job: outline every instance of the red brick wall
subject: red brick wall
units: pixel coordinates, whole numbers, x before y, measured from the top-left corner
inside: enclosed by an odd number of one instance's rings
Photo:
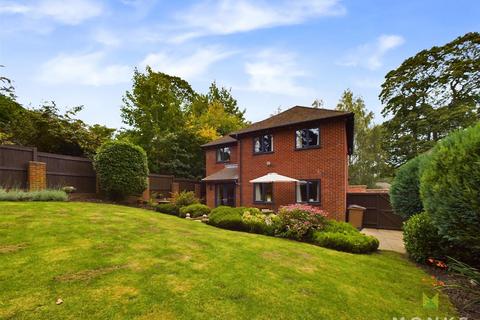
[[[225,168],[225,164],[234,164],[238,163],[238,149],[237,145],[228,145],[231,149],[231,160],[226,163],[216,163],[216,153],[217,147],[211,147],[205,151],[206,161],[206,176],[210,175]],[[206,183],[206,204],[210,207],[215,207],[215,183]],[[238,207],[239,204],[239,189],[237,187],[236,201]]]
[[[30,191],[41,190],[46,189],[47,185],[46,176],[46,163],[40,162],[30,161],[28,165],[28,181],[29,189]]]
[[[348,173],[347,139],[344,120],[331,120],[320,125],[321,148],[295,151],[295,130],[305,126],[272,131],[273,137],[274,153],[253,156],[252,147],[253,142],[252,136],[241,138],[241,170],[242,206],[252,206],[276,209],[280,206],[295,203],[296,199],[295,183],[274,183],[273,205],[258,205],[253,202],[253,185],[248,181],[272,172],[298,179],[321,179],[321,207],[329,212],[331,218],[344,221],[346,208],[346,196]],[[271,166],[267,166],[267,161],[271,162]]]
[[[206,162],[206,176],[210,175],[224,168],[226,163],[218,163],[216,161],[216,152],[217,148],[213,147],[205,150]],[[238,163],[238,157],[237,146],[235,145],[230,145],[231,151],[231,160],[227,163],[234,164]]]

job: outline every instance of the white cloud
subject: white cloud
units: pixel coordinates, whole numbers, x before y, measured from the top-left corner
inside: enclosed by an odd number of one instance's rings
[[[180,42],[192,38],[209,35],[221,35],[247,31],[278,26],[299,24],[310,19],[325,16],[341,15],[345,13],[344,7],[339,4],[339,0],[304,0],[290,1],[286,0],[273,2],[275,4],[268,4],[264,1],[242,0],[224,0],[218,1],[204,0],[200,3],[195,5],[176,15],[176,19],[182,27],[179,34],[176,35],[173,40]]]
[[[161,52],[148,54],[140,64],[142,67],[148,65],[154,69],[169,74],[181,77],[187,79],[191,79],[202,75],[214,63],[224,59],[233,54],[235,52],[222,50],[221,48],[215,47],[205,47],[197,50],[188,56],[179,57],[178,55],[168,54],[165,52]]]
[[[361,66],[373,70],[380,68],[383,64],[383,58],[387,52],[403,44],[405,41],[403,37],[398,35],[381,35],[373,42],[362,45],[356,48],[346,55],[338,64],[345,66]]]
[[[278,94],[294,96],[311,95],[313,91],[297,84],[297,79],[306,75],[295,63],[295,58],[291,53],[278,52],[271,50],[264,50],[255,56],[255,61],[250,61],[245,64],[245,71],[249,78],[248,90]]]
[[[30,2],[25,2],[25,4],[14,3],[12,2],[0,4],[0,14],[21,14],[29,18],[37,19],[46,18],[50,18],[63,24],[72,25],[76,25],[86,20],[100,15],[103,10],[102,6],[97,1],[89,0],[44,0],[32,3]]]
[[[122,41],[119,37],[112,32],[104,29],[99,29],[94,32],[93,39],[97,42],[105,46],[110,47],[116,47],[120,45]]]
[[[48,84],[71,84],[96,86],[107,85],[112,85],[129,81],[132,73],[132,68],[125,65],[113,64],[107,65],[103,64],[105,56],[103,52],[95,52],[86,54],[72,55],[61,54],[48,61],[41,66],[40,72],[38,80]]]

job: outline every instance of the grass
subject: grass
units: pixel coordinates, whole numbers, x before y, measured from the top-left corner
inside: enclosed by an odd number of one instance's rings
[[[388,252],[366,255],[356,255],[334,251],[303,243],[263,236],[218,229],[207,225],[145,210],[104,204],[48,202],[25,203],[1,202],[0,207],[0,318],[13,319],[306,319],[390,319],[398,317],[456,316],[455,312],[445,295],[440,294],[440,310],[430,311],[422,308],[422,293],[432,296],[434,292],[431,279],[421,270],[398,253]],[[59,297],[65,302],[59,305],[54,304]]]

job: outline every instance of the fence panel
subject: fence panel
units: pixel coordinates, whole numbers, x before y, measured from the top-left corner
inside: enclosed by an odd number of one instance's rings
[[[28,162],[36,159],[35,158],[36,152],[35,148],[14,146],[0,146],[0,187],[11,188],[18,188],[25,189],[27,186],[27,176]]]
[[[159,198],[169,198],[172,188],[172,184],[174,180],[174,176],[168,175],[153,174],[149,174],[149,187],[151,192],[153,192],[157,193]]]
[[[386,229],[401,230],[403,222],[402,218],[394,213],[390,203],[390,201],[388,193],[380,192],[376,193],[366,192],[361,192],[357,193],[347,193],[347,205],[359,205],[365,207],[366,209],[363,220],[363,227]]]
[[[94,170],[92,161],[87,158],[62,155],[39,152],[38,155],[38,161],[46,163],[47,171],[47,188],[60,188],[66,186],[74,186],[78,193],[96,193],[96,175]]]
[[[195,191],[195,185],[200,184],[200,182],[196,180],[190,179],[180,178],[176,178],[175,177],[174,182],[177,182],[179,185],[179,190],[182,191]]]

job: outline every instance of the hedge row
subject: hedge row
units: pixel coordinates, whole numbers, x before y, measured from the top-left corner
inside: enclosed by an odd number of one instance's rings
[[[395,212],[405,216],[426,211],[421,217],[411,218],[406,222],[404,228],[406,248],[410,256],[417,261],[423,260],[427,257],[441,257],[450,256],[462,261],[478,266],[480,265],[480,135],[480,123],[475,126],[453,133],[439,142],[429,153],[411,161],[400,168],[392,186],[391,195]],[[417,202],[420,198],[421,205]]]

